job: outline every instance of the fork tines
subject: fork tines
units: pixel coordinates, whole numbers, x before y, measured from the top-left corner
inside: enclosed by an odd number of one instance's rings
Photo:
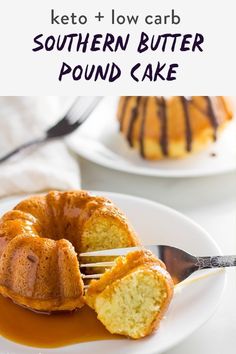
[[[104,262],[88,263],[80,264],[80,267],[86,268],[97,267],[111,267],[116,264],[114,263],[116,262],[112,261],[110,262]]]
[[[79,254],[79,257],[98,257],[111,256],[115,257],[125,255],[130,252],[133,251],[139,250],[145,248],[142,246],[137,246],[133,247],[119,248],[104,250],[94,251],[82,253]]]
[[[137,247],[118,248],[116,249],[104,250],[89,252],[87,252],[79,254],[80,262],[80,268],[94,268],[98,267],[106,269],[111,267],[115,265],[115,261],[103,261],[99,262],[83,263],[83,257],[108,257],[106,256],[115,257],[125,255],[131,251],[143,249],[143,247],[141,246],[135,246]],[[85,279],[89,280],[94,279],[98,279],[101,277],[102,273],[98,274],[90,274],[86,275],[82,274],[82,278]]]

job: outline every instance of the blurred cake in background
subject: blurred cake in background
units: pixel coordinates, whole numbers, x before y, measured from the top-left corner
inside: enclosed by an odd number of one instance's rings
[[[120,125],[120,130],[127,140],[130,146],[139,150],[141,156],[146,159],[153,160],[157,160],[165,158],[179,158],[201,150],[208,146],[210,143],[216,141],[221,131],[232,118],[233,115],[230,103],[227,98],[220,96],[216,96],[212,97],[208,96],[172,96],[168,97],[160,96],[126,96],[120,98],[118,109],[118,118]]]

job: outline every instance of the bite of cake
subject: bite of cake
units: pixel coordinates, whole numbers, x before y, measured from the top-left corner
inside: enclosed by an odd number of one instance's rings
[[[95,310],[98,318],[110,332],[127,336],[136,339],[146,336],[154,331],[158,326],[168,308],[173,295],[173,282],[163,263],[159,260],[149,251],[144,250],[140,250],[129,253],[128,255],[117,258],[114,267],[106,271],[99,280],[93,280],[90,285],[86,293],[86,303]]]

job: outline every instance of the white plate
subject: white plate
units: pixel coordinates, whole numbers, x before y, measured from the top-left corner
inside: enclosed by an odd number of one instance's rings
[[[188,157],[184,159],[174,160],[167,160],[152,162],[144,160],[140,157],[138,152],[130,148],[124,138],[119,132],[118,123],[116,117],[117,101],[117,97],[106,97],[95,110],[90,117],[79,130],[67,139],[70,148],[83,157],[93,162],[109,168],[135,174],[166,177],[191,177],[211,175],[229,172],[236,169],[236,124],[232,123],[227,127],[218,141],[202,152]],[[216,156],[212,157],[213,152]]]
[[[162,322],[159,330],[154,334],[142,340],[125,340],[100,341],[80,344],[54,349],[37,349],[16,344],[0,337],[0,354],[52,354],[56,353],[61,354],[89,354],[95,352],[98,354],[119,354],[123,353],[136,354],[149,354],[160,353],[172,347],[181,341],[202,325],[214,312],[220,299],[224,287],[226,272],[219,272],[187,285],[182,291],[176,293],[166,316]],[[119,194],[104,192],[94,192],[97,194],[104,195],[112,199],[126,214],[138,233],[143,243],[148,244],[158,243],[161,244],[168,244],[182,248],[197,255],[210,255],[219,254],[220,250],[210,236],[199,226],[181,214],[171,209],[159,204],[143,199]],[[14,206],[20,200],[18,198],[2,201],[0,205],[0,214]]]

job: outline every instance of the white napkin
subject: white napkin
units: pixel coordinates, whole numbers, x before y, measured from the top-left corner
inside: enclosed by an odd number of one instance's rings
[[[72,154],[68,150],[63,140],[55,140],[40,146],[27,149],[27,151],[4,163],[0,164],[0,197],[21,193],[32,193],[52,189],[72,189],[80,187],[80,172],[78,162]],[[41,136],[43,132],[54,124],[66,111],[72,102],[73,98],[59,97],[47,96],[49,97],[0,97],[0,156],[6,153],[20,144]]]

